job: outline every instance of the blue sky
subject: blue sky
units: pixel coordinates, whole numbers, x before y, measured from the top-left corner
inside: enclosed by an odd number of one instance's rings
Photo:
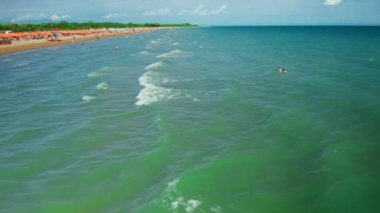
[[[1,0],[0,7],[0,23],[21,23],[56,21],[101,21],[124,22],[141,22],[179,23],[186,22],[203,25],[380,25],[380,0],[190,0],[69,0]]]

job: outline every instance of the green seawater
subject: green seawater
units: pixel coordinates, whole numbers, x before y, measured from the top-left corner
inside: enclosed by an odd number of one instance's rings
[[[0,212],[134,212],[138,213],[257,212],[379,212],[380,205],[380,27],[209,27],[211,28],[165,29],[127,37],[81,43],[0,56]],[[286,73],[277,72],[276,67],[285,67]]]

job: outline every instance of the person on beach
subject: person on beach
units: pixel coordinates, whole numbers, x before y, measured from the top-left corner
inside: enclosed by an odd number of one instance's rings
[[[58,33],[57,32],[53,32],[53,34],[52,34],[55,42],[56,41],[58,40]]]

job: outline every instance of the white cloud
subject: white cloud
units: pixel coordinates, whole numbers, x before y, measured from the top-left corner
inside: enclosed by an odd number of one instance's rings
[[[223,5],[218,9],[212,10],[211,13],[214,14],[218,14],[223,12],[227,9],[227,5],[225,4]]]
[[[72,17],[69,15],[64,15],[63,14],[62,19],[68,19]]]
[[[333,6],[338,5],[343,1],[341,0],[325,0],[325,2],[323,4],[327,6]]]
[[[57,21],[69,19],[71,18],[71,16],[66,14],[61,16],[56,14],[54,14],[50,16],[43,14],[45,13],[42,13],[38,14],[28,14],[18,17],[14,18],[10,20],[12,23],[19,22],[29,22],[45,20]]]
[[[223,12],[227,9],[227,5],[225,4],[223,5],[219,8],[211,10],[206,9],[201,3],[197,8],[191,11],[190,14],[195,15],[202,16],[215,14],[219,14]]]
[[[65,15],[61,16],[54,14],[49,18],[53,21],[56,21],[63,20],[71,18],[71,16],[69,15]]]
[[[203,15],[207,15],[208,12],[207,9],[206,10],[202,4],[200,4],[197,8],[190,12],[192,15],[197,15],[201,16]]]
[[[53,21],[56,21],[60,19],[60,16],[53,14],[55,15],[52,15],[50,19]]]
[[[104,16],[104,18],[109,19],[121,17],[124,17],[128,15],[125,13],[110,13],[112,14],[108,14]]]
[[[150,11],[143,13],[143,16],[165,16],[171,14],[171,13],[170,9],[166,8],[162,9],[159,9]]]

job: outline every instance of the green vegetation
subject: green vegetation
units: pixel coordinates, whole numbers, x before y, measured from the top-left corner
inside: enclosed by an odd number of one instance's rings
[[[145,23],[141,24],[137,23],[123,23],[101,22],[86,22],[82,23],[70,22],[61,21],[63,22],[52,23],[30,24],[0,24],[0,31],[6,31],[8,30],[14,32],[25,32],[36,31],[51,30],[57,28],[64,30],[75,30],[84,29],[115,28],[123,28],[144,27],[194,27],[197,25],[192,25],[188,23],[176,24],[169,24],[149,23]]]

